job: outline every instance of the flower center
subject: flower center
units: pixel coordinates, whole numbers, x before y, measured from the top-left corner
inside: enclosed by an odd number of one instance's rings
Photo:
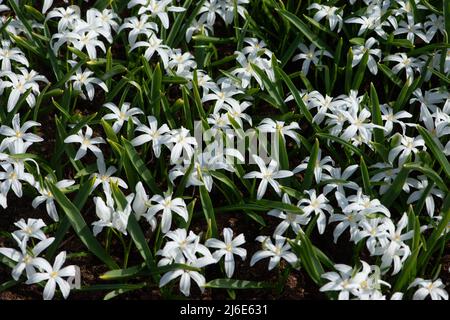
[[[317,209],[319,207],[320,203],[317,199],[315,199],[311,201],[311,207],[315,209]]]

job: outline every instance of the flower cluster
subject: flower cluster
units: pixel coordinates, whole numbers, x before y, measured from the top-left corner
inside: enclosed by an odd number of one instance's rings
[[[67,257],[64,250],[54,258],[55,250],[64,246],[67,233],[80,237],[87,250],[110,269],[101,279],[117,280],[117,273],[139,278],[147,273],[166,296],[179,281],[176,291],[192,297],[192,279],[202,294],[206,288],[237,288],[234,279],[252,280],[241,266],[265,265],[264,271],[278,275],[281,284],[289,273],[310,277],[324,295],[332,299],[449,299],[438,268],[448,241],[450,210],[450,97],[448,87],[450,72],[447,13],[424,0],[346,0],[299,3],[297,10],[276,1],[230,0],[183,1],[165,0],[136,0],[64,5],[45,0],[41,8],[21,8],[32,1],[12,1],[5,5],[0,2],[0,214],[13,215],[18,200],[33,207],[40,219],[19,220],[14,224],[19,230],[0,225],[16,248],[0,248],[0,253],[14,280],[24,280],[26,284],[44,284],[43,299],[53,299],[57,288],[66,299],[71,291],[70,281],[78,272],[75,266],[62,267]],[[350,248],[354,257],[338,256],[329,246]],[[251,284],[257,287],[276,286],[265,280]],[[209,270],[224,276],[207,280]],[[110,250],[120,244],[124,250]],[[235,224],[229,215],[239,217]]]

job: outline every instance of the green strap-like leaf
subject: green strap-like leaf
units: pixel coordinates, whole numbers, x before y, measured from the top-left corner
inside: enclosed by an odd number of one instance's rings
[[[214,208],[208,192],[205,186],[201,186],[199,187],[200,191],[200,197],[204,214],[207,221],[210,221],[211,225],[211,227],[212,237],[217,238],[218,236],[218,230],[216,221],[215,217]]]
[[[273,286],[266,282],[260,282],[243,280],[225,279],[214,279],[205,284],[206,289],[207,288],[211,288],[234,289],[262,289],[269,288],[273,287]]]
[[[310,41],[315,44],[318,48],[322,50],[326,50],[330,51],[327,47],[327,45],[318,37],[311,30],[301,19],[292,13],[286,10],[280,9],[276,9],[280,14],[280,15],[286,19],[291,23]]]
[[[145,164],[129,141],[122,137],[121,141],[124,148],[128,156],[130,161],[138,173],[149,187],[152,191],[152,192],[157,194],[161,194],[162,192],[159,187],[158,187],[152,174]]]
[[[436,158],[437,161],[439,162],[448,178],[450,178],[450,164],[445,155],[440,148],[433,139],[433,138],[429,132],[424,128],[419,125],[418,124],[417,128],[420,134],[423,138],[426,144],[426,145],[431,151]]]
[[[51,182],[47,181],[47,186],[54,196],[55,199],[65,213],[69,220],[76,233],[80,239],[86,246],[90,251],[106,264],[109,268],[114,269],[118,268],[117,264],[112,258],[104,249],[93,235],[90,229],[87,225],[80,212],[76,206]]]

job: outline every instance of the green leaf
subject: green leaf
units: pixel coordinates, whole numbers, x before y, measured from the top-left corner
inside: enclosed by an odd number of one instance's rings
[[[275,103],[271,103],[274,107],[278,108],[282,111],[280,112],[286,113],[287,109],[284,100],[280,95],[273,81],[270,80],[265,72],[255,64],[251,64],[252,69],[253,69],[262,81],[265,89],[269,94],[272,99],[273,99]]]
[[[303,210],[295,205],[281,202],[280,201],[276,201],[261,199],[262,200],[251,201],[247,203],[251,205],[255,204],[267,209],[267,210],[272,209],[277,209],[283,211],[285,211],[296,214],[304,214]]]
[[[389,188],[380,200],[382,204],[389,208],[392,204],[397,198],[401,192],[404,184],[408,176],[410,169],[404,166],[403,165],[398,174],[394,180]]]
[[[118,268],[117,264],[112,258],[104,249],[93,235],[82,216],[78,208],[51,182],[47,180],[47,186],[54,196],[55,199],[60,206],[66,214],[70,222],[76,233],[80,239],[86,246],[90,251],[106,264],[109,268],[114,269]]]
[[[447,34],[447,43],[449,43],[450,35],[450,2],[448,1],[443,1],[443,12],[445,24],[445,30]]]
[[[10,280],[5,282],[1,284],[0,285],[0,293],[9,289],[20,283],[20,281]]]
[[[416,163],[408,163],[403,166],[407,168],[407,169],[419,171],[421,172],[433,180],[438,187],[438,188],[447,193],[449,192],[449,190],[447,186],[443,180],[438,173],[436,173],[433,169],[426,167],[420,165]]]
[[[162,74],[159,62],[155,68],[153,74],[151,86],[151,100],[153,115],[159,120],[160,112],[161,89],[162,79]]]
[[[158,187],[152,174],[145,164],[129,141],[122,137],[121,141],[124,148],[128,156],[130,161],[134,167],[137,172],[152,191],[153,193],[158,194],[162,194],[162,192],[159,187]]]
[[[382,118],[381,113],[379,101],[377,92],[373,83],[371,83],[370,88],[370,94],[372,110],[372,122],[376,125],[383,126]],[[374,132],[375,142],[380,144],[384,144],[384,130],[379,128],[374,128]]]
[[[300,245],[294,241],[288,239],[288,241],[294,252],[295,252],[299,255],[300,261],[304,268],[307,273],[316,284],[320,285],[322,282],[321,276],[324,272],[323,268],[317,256],[316,252],[313,248],[311,241],[302,232],[298,232],[298,237],[300,240]]]
[[[141,283],[143,284],[134,285],[134,287],[126,288],[122,288],[116,289],[110,292],[104,296],[103,300],[110,300],[122,294],[132,291],[138,290],[144,288],[146,285],[146,283]]]
[[[301,96],[299,91],[295,86],[289,76],[280,68],[279,68],[278,72],[288,87],[290,91],[293,96],[298,108],[299,108],[300,113],[304,115],[304,116],[310,124],[315,125],[312,120],[313,118],[310,112],[306,106]]]
[[[71,222],[68,216],[64,215],[61,220],[55,235],[55,239],[48,249],[46,251],[46,258],[51,259],[55,256],[56,252],[64,237],[67,232],[70,228]],[[94,177],[82,183],[73,202],[76,207],[81,211],[87,201],[90,194],[91,194],[92,188],[94,181]]]
[[[441,149],[436,143],[431,135],[426,129],[419,125],[417,125],[417,128],[420,134],[423,138],[427,147],[429,148],[435,157],[438,162],[439,162],[448,178],[450,178],[450,164],[445,155],[442,151]]]
[[[383,64],[378,63],[378,68],[398,87],[403,88],[403,84],[400,78],[395,74],[394,74],[390,68]]]
[[[205,186],[201,186],[199,187],[200,191],[200,197],[203,211],[207,222],[211,224],[211,227],[212,237],[217,238],[218,238],[218,229],[215,217],[214,208],[212,204],[212,202],[208,192]]]
[[[308,190],[311,186],[313,182],[314,176],[314,172],[318,158],[319,148],[319,143],[318,139],[316,139],[312,150],[310,156],[308,163],[303,180],[302,185],[302,189],[304,190]]]
[[[271,288],[274,287],[266,282],[260,282],[243,280],[225,279],[214,279],[205,284],[205,288],[210,288],[233,289],[262,289]]]
[[[428,264],[430,258],[435,250],[440,239],[442,239],[443,233],[446,229],[450,220],[450,208],[444,208],[441,214],[442,218],[437,226],[433,231],[431,235],[426,242],[426,246],[427,250],[422,254],[418,258],[417,268],[423,273]],[[450,196],[447,194],[447,203],[450,203]]]
[[[280,168],[284,170],[289,170],[289,157],[287,151],[286,145],[282,135],[281,132],[277,131],[278,141],[278,152],[280,159],[279,158]]]
[[[278,11],[280,15],[286,19],[291,23],[310,41],[316,45],[319,49],[323,50],[327,50],[331,52],[327,47],[325,43],[314,33],[310,30],[308,26],[298,17],[292,13],[286,10],[280,9],[277,8],[276,11]]]
[[[360,167],[363,184],[364,191],[366,195],[368,195],[373,196],[371,186],[369,172],[363,157],[361,157],[360,160]]]
[[[134,243],[140,254],[144,259],[149,270],[154,270],[157,266],[146,239],[142,230],[134,214],[131,214],[128,219],[127,229],[129,233],[132,238]],[[127,201],[125,196],[119,188],[117,184],[111,183],[111,189],[113,194],[118,200],[117,202],[121,204],[122,207],[125,207]],[[154,278],[155,282],[159,281],[155,274]]]
[[[0,263],[1,263],[7,266],[12,269],[16,266],[17,263],[14,261],[6,257],[7,256],[0,255]]]
[[[87,286],[77,290],[82,292],[89,291],[97,291],[112,290],[116,290],[121,289],[126,290],[139,289],[146,285],[142,283],[140,284],[100,284]]]
[[[347,54],[347,60],[345,70],[345,80],[344,84],[345,92],[347,93],[350,91],[351,85],[352,76],[353,72],[352,64],[353,58],[353,54],[351,46]]]
[[[364,78],[365,71],[367,66],[369,55],[369,51],[366,51],[363,56],[362,60],[360,62],[357,70],[355,75],[353,79],[352,88],[352,89],[357,90],[359,90],[361,84]]]
[[[348,142],[338,137],[325,133],[316,133],[316,136],[320,138],[329,140],[337,142],[346,148],[350,150],[354,153],[361,157],[365,157],[364,153],[358,148],[354,146]],[[365,160],[367,161],[366,157]]]
[[[116,143],[120,143],[116,134],[109,123],[106,120],[102,119],[100,121],[106,134],[107,138],[108,139]]]

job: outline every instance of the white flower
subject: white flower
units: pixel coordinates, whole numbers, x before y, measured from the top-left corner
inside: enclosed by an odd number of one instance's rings
[[[81,51],[85,47],[89,57],[89,58],[93,60],[97,59],[97,53],[96,48],[99,47],[105,54],[106,48],[103,42],[97,39],[99,34],[96,30],[84,30],[77,33],[75,32],[71,33],[71,41],[75,48]]]
[[[167,142],[175,145],[168,147],[171,149],[171,153],[170,160],[172,164],[178,164],[182,159],[181,157],[183,150],[186,154],[188,159],[191,159],[194,153],[194,147],[197,147],[197,142],[195,138],[190,136],[190,131],[182,126],[180,129],[175,129],[170,132],[170,137]]]
[[[36,272],[35,267],[39,267],[38,260],[38,255],[42,253],[46,248],[51,245],[55,238],[47,238],[41,241],[34,246],[31,250],[27,250],[27,239],[21,240],[14,234],[12,234],[13,239],[19,244],[20,251],[10,248],[0,248],[0,254],[2,254],[13,261],[17,263],[12,270],[12,275],[13,279],[17,281],[20,277],[25,269],[28,279]]]
[[[11,71],[11,61],[15,61],[19,63],[28,67],[29,65],[28,61],[24,54],[19,48],[14,48],[16,47],[11,48],[11,44],[10,41],[4,40],[1,43],[2,47],[0,49],[0,61],[2,62],[1,66],[1,70],[4,71]]]
[[[5,125],[0,126],[0,135],[8,137],[2,140],[1,145],[3,147],[7,147],[13,143],[22,143],[26,141],[32,143],[41,142],[44,140],[35,134],[25,132],[29,129],[35,126],[41,126],[41,124],[37,122],[33,121],[26,121],[21,127],[20,122],[20,114],[18,113],[13,116],[12,122],[12,128]]]
[[[426,280],[422,278],[417,278],[409,285],[408,289],[417,286],[421,287],[413,294],[413,300],[424,300],[429,294],[432,300],[448,300],[448,294],[445,289],[445,286],[440,279],[435,280],[434,282],[430,280]]]
[[[317,227],[320,234],[323,234],[326,224],[326,216],[324,211],[328,212],[329,214],[333,213],[333,208],[327,203],[329,202],[325,195],[321,194],[318,196],[316,196],[316,191],[314,189],[305,191],[306,195],[307,193],[310,199],[306,198],[300,200],[298,204],[305,214],[309,216],[312,213],[319,216],[317,220]]]
[[[322,278],[329,280],[329,282],[320,288],[320,292],[329,291],[339,291],[338,300],[348,300],[350,295],[351,291],[357,288],[357,284],[352,281],[352,269],[350,266],[343,264],[335,264],[334,267],[338,272],[327,272],[321,275]]]
[[[168,264],[173,263],[175,259],[183,256],[190,261],[194,261],[197,260],[196,254],[201,253],[204,257],[213,258],[207,247],[199,243],[200,237],[190,230],[188,235],[186,229],[177,228],[179,229],[167,232],[165,236],[173,241],[167,241],[164,247],[157,252],[157,254],[166,257],[161,260],[158,263],[159,266]]]
[[[393,108],[386,104],[382,104],[384,105],[381,105],[382,120],[386,122],[384,122],[384,127],[386,134],[390,134],[392,132],[394,123],[398,123],[402,128],[404,133],[406,129],[406,126],[404,122],[399,119],[406,118],[411,118],[412,116],[409,112],[405,111],[400,111],[394,114]]]
[[[414,44],[415,36],[417,36],[421,38],[424,42],[428,43],[429,41],[428,37],[427,37],[423,31],[423,27],[421,23],[414,24],[414,17],[411,15],[407,15],[407,20],[408,22],[403,21],[405,20],[399,22],[399,28],[395,29],[393,34],[396,35],[407,33],[407,39],[413,44]]]
[[[306,225],[310,220],[307,214],[303,214],[293,213],[287,210],[272,209],[267,214],[284,220],[278,224],[274,231],[273,236],[280,235],[281,237],[290,226],[295,233],[301,232],[301,225]],[[287,204],[291,204],[288,194],[283,194],[282,202]]]
[[[62,32],[69,28],[71,28],[75,22],[76,21],[80,18],[80,9],[78,6],[73,5],[66,7],[67,8],[61,7],[55,8],[47,14],[46,20],[54,18],[59,18],[58,25],[58,32]]]
[[[203,275],[196,271],[189,270],[185,269],[175,269],[177,270],[170,271],[164,274],[161,278],[159,284],[159,288],[164,286],[171,281],[181,276],[180,283],[179,287],[181,292],[186,296],[190,296],[191,278],[195,281],[202,292],[203,292],[206,281]],[[187,260],[181,256],[174,261],[177,263],[186,264],[190,266],[200,268],[206,265],[198,259],[194,261]],[[212,259],[209,263],[213,263],[216,261]]]
[[[383,29],[384,26],[389,26],[388,21],[383,21],[380,10],[373,10],[373,13],[369,16],[364,16],[364,15],[352,18],[345,20],[346,23],[355,23],[361,25],[358,35],[359,36],[366,32],[368,30],[374,30],[381,38],[386,39],[387,36],[385,31]],[[392,20],[387,19],[391,22]]]
[[[183,52],[179,49],[171,50],[169,57],[168,68],[172,69],[176,68],[175,73],[178,75],[183,76],[187,74],[190,74],[192,69],[196,68],[197,64],[195,61],[195,57],[189,52]]]
[[[387,244],[384,246],[375,250],[375,255],[382,255],[382,262],[380,268],[386,273],[393,263],[394,265],[393,275],[397,274],[402,268],[403,264],[411,253],[409,246],[403,242],[413,237],[413,230],[409,231],[405,233],[402,233],[403,229],[407,226],[408,221],[408,217],[405,212],[402,217],[399,221],[396,228],[393,222],[389,218],[384,221],[386,230],[388,234],[387,239]]]
[[[281,259],[285,260],[289,263],[293,265],[297,262],[298,258],[294,253],[290,252],[291,246],[286,242],[286,238],[277,235],[274,237],[275,241],[275,246],[269,237],[259,237],[256,239],[262,243],[262,250],[258,251],[253,255],[251,259],[250,266],[252,266],[257,262],[262,259],[270,257],[268,268],[269,271],[279,264]]]
[[[266,44],[264,40],[260,40],[256,38],[250,38],[246,37],[248,38],[244,38],[244,43],[248,44],[248,45],[242,48],[240,52],[250,57],[256,57],[264,55],[268,58],[272,58],[272,53],[267,47],[266,49]]]
[[[199,33],[207,36],[214,31],[212,26],[205,23],[206,21],[206,17],[201,17],[199,20],[193,19],[190,25],[186,30],[185,38],[186,42],[190,42],[194,33]]]
[[[128,187],[125,181],[121,178],[112,176],[117,170],[115,166],[110,166],[107,170],[103,157],[97,159],[98,174],[97,172],[90,176],[95,178],[92,188],[93,191],[101,183],[104,191],[107,192],[109,190],[111,182],[116,184],[122,188],[127,189]]]
[[[202,6],[198,12],[198,15],[201,15],[200,18],[206,21],[208,25],[214,26],[215,22],[216,16],[220,11],[220,4],[218,1],[214,0],[209,0],[203,2]]]
[[[133,139],[130,143],[134,146],[138,146],[151,141],[153,149],[155,156],[159,158],[161,151],[161,146],[169,142],[170,136],[166,134],[170,132],[169,127],[165,124],[158,128],[158,124],[156,118],[152,116],[148,116],[147,119],[148,119],[149,127],[143,124],[139,124],[135,130],[137,131],[145,133]]]
[[[219,261],[225,255],[224,262],[225,271],[228,278],[231,278],[233,274],[235,269],[235,265],[234,254],[240,256],[244,261],[248,252],[244,249],[238,247],[245,243],[245,239],[244,234],[240,234],[233,239],[233,230],[229,228],[224,228],[223,231],[224,242],[214,238],[208,239],[205,243],[206,246],[219,249],[213,253],[213,258]]]
[[[136,193],[133,202],[132,207],[135,214],[137,220],[139,221],[142,216],[146,218],[150,225],[153,232],[156,228],[157,222],[155,216],[148,214],[148,211],[151,206],[148,196],[143,186],[142,182],[139,181],[136,185],[135,190]]]
[[[253,171],[246,174],[243,178],[247,179],[256,178],[261,179],[258,189],[257,194],[257,198],[258,200],[262,199],[267,189],[267,184],[271,185],[277,194],[281,195],[280,184],[274,179],[280,179],[289,177],[293,175],[292,171],[286,170],[278,170],[278,164],[275,160],[271,160],[267,168],[262,158],[256,155],[253,155],[253,159],[259,167],[260,171]]]
[[[337,12],[341,9],[337,7],[332,7],[315,3],[314,3],[307,8],[309,10],[314,9],[318,10],[315,14],[313,18],[315,21],[319,22],[325,17],[329,22],[330,30],[333,31],[338,25],[338,29],[337,32],[340,32],[341,29],[343,24],[343,20],[341,15],[337,14]]]
[[[83,72],[79,68],[74,75],[70,76],[69,80],[73,81],[73,88],[81,93],[80,95],[83,99],[87,99],[81,87],[84,86],[86,90],[89,100],[92,101],[94,97],[95,91],[93,84],[100,86],[105,92],[109,91],[105,83],[99,79],[95,77],[90,77],[93,73],[92,71],[86,70]]]
[[[322,175],[323,175],[323,171],[325,170],[329,173],[330,173],[333,167],[327,163],[330,163],[334,165],[334,162],[330,156],[325,156],[322,160],[322,151],[323,150],[319,149],[315,166],[314,167],[314,175],[316,183],[319,183],[324,179]],[[301,164],[294,168],[293,173],[295,174],[302,171],[306,169],[310,158],[309,156],[304,159]]]
[[[108,42],[113,43],[112,30],[117,31],[119,26],[118,22],[115,20],[120,20],[119,16],[111,9],[104,8],[101,12],[95,8],[90,8],[86,13],[86,17],[88,25],[89,25],[90,29],[95,31],[107,39]]]
[[[357,169],[358,169],[359,165],[355,164],[349,166],[342,172],[341,168],[337,168],[333,167],[329,173],[330,174],[323,174],[322,178],[325,183],[328,179],[330,182],[326,184],[323,190],[324,194],[328,194],[331,191],[336,188],[337,191],[344,195],[345,195],[344,188],[348,188],[354,190],[358,190],[359,188],[358,184],[350,180],[350,178]]]
[[[366,246],[371,254],[374,255],[376,247],[384,247],[388,242],[387,238],[388,234],[386,231],[386,224],[383,222],[386,220],[379,218],[375,218],[373,219],[362,219],[359,223],[360,230],[358,230],[354,237],[355,243],[357,243],[362,239],[366,239]]]
[[[147,41],[139,41],[132,45],[130,49],[130,51],[132,51],[137,48],[140,47],[147,47],[146,52],[145,50],[144,57],[148,60],[150,60],[155,52],[156,51],[161,58],[163,62],[165,69],[168,65],[169,55],[171,49],[166,45],[163,45],[161,40],[154,34],[152,34]]]
[[[29,72],[23,68],[19,68],[22,74],[16,74],[6,70],[3,74],[9,78],[9,81],[4,81],[0,80],[0,93],[3,93],[4,88],[10,87],[11,91],[8,98],[7,111],[10,112],[15,108],[18,101],[20,97],[24,94],[30,89],[32,90],[28,95],[26,99],[27,104],[32,108],[33,108],[36,102],[35,94],[40,94],[39,85],[37,81],[47,82],[47,80],[44,76],[40,76],[34,71]]]
[[[360,63],[365,53],[368,52],[368,59],[367,66],[372,74],[376,75],[378,72],[378,68],[377,63],[374,57],[381,58],[381,49],[372,49],[373,46],[379,42],[373,37],[369,37],[365,42],[364,46],[356,46],[352,47],[353,54],[352,67],[354,67]]]
[[[291,137],[299,146],[300,142],[297,132],[294,130],[300,130],[299,124],[296,122],[292,122],[286,126],[284,121],[275,121],[269,118],[264,118],[261,122],[258,127],[258,131],[266,133],[276,133],[275,141],[278,141],[278,134],[280,134],[284,142],[285,140],[285,135]]]
[[[32,174],[28,173],[23,170],[25,170],[23,165],[12,165],[8,163],[0,164],[0,167],[5,171],[0,173],[0,181],[4,180],[0,185],[0,193],[6,196],[11,188],[16,195],[19,199],[23,194],[21,181],[26,182],[31,185],[34,185],[35,180]]]
[[[80,147],[74,159],[75,160],[79,160],[86,155],[87,150],[91,150],[95,154],[97,158],[104,156],[100,148],[95,145],[98,144],[105,143],[104,139],[100,137],[92,138],[93,131],[88,124],[86,126],[86,130],[84,135],[81,128],[78,133],[69,136],[63,141],[66,143],[81,143]]]
[[[401,136],[400,144],[390,150],[388,157],[389,162],[392,163],[397,157],[400,154],[398,161],[398,164],[401,165],[405,163],[411,153],[415,154],[419,151],[419,147],[425,148],[425,142],[421,136],[415,137],[409,137],[405,135]]]
[[[104,116],[103,119],[108,120],[116,120],[113,125],[112,128],[115,133],[118,133],[122,127],[125,121],[129,121],[131,119],[133,123],[137,123],[137,119],[134,115],[143,114],[142,110],[138,108],[130,108],[130,103],[124,102],[120,109],[113,103],[107,103],[103,105],[105,107],[111,110],[114,113],[110,113]]]
[[[126,206],[122,210],[114,208],[114,201],[109,193],[105,193],[107,199],[106,204],[101,197],[94,197],[93,200],[96,206],[96,215],[100,220],[96,221],[92,223],[94,236],[101,232],[104,227],[108,227],[113,228],[126,235],[127,235],[127,230],[128,220],[132,210],[131,208],[131,204],[134,194],[131,194],[126,198],[127,202]]]
[[[147,38],[153,34],[153,33],[158,31],[158,27],[156,23],[149,21],[149,16],[143,13],[139,18],[134,16],[129,18],[126,18],[124,23],[120,27],[118,31],[119,32],[126,28],[132,30],[128,32],[128,40],[130,45],[133,46],[136,42],[137,38],[140,34],[144,34]]]
[[[9,7],[5,5],[1,4],[3,1],[4,0],[0,0],[0,8],[0,12],[7,11],[9,10]]]
[[[224,104],[229,104],[237,100],[233,98],[236,94],[241,94],[244,92],[233,85],[227,82],[223,82],[220,88],[216,87],[210,88],[214,93],[207,94],[202,97],[202,102],[205,102],[214,100],[216,101],[214,107],[213,113],[218,113],[220,109],[224,108]]]
[[[128,5],[129,8],[133,6],[138,3],[142,5],[139,10],[137,14],[141,14],[145,12],[151,12],[151,16],[159,18],[164,28],[167,29],[169,28],[169,17],[167,12],[182,12],[186,10],[185,8],[181,7],[171,6],[167,6],[172,3],[172,0],[138,0],[136,1],[131,1]]]
[[[315,44],[311,44],[308,49],[308,47],[302,43],[297,47],[303,52],[299,54],[298,54],[293,57],[292,61],[303,60],[304,60],[303,64],[302,65],[302,70],[301,70],[303,74],[307,75],[308,73],[311,62],[315,65],[319,64],[319,59],[323,56],[327,56],[331,58],[333,58],[333,56],[328,51],[322,50],[316,50],[316,48]]]
[[[372,199],[368,196],[363,194],[361,188],[359,188],[356,195],[349,196],[347,200],[351,203],[342,209],[344,213],[358,212],[360,215],[366,216],[370,214],[381,213],[390,218],[390,211],[383,205],[381,203],[378,199]]]
[[[333,232],[334,242],[336,243],[341,234],[348,228],[350,228],[350,240],[354,240],[353,239],[355,235],[358,230],[358,223],[363,217],[360,212],[356,211],[344,211],[343,209],[343,214],[333,213],[329,219],[329,223],[334,222],[340,222],[336,226]],[[348,202],[344,195],[338,191],[334,194],[340,208],[344,208],[348,206]]]
[[[47,237],[41,229],[46,226],[46,225],[42,219],[38,219],[28,218],[26,223],[23,218],[13,224],[20,229],[12,233],[21,241],[27,242],[29,238],[35,238],[41,240],[45,240]]]
[[[168,193],[164,193],[164,197],[160,195],[154,195],[150,200],[150,202],[155,202],[158,204],[151,204],[151,205],[147,212],[148,215],[153,216],[160,211],[162,211],[161,230],[163,233],[167,233],[170,229],[172,222],[172,212],[174,212],[184,219],[187,223],[188,219],[188,214],[185,202],[182,198],[172,198],[172,194]]]
[[[418,179],[413,179],[411,183],[412,187],[418,189],[411,193],[408,198],[406,204],[410,204],[414,202],[419,201],[425,192],[427,192],[427,196],[425,198],[425,204],[427,212],[430,217],[433,217],[435,213],[435,202],[434,197],[437,197],[441,199],[445,198],[445,192],[439,189],[434,186],[429,190],[427,190],[429,183],[426,176],[419,176]]]
[[[38,181],[35,186],[38,191],[41,195],[38,196],[33,199],[32,204],[33,208],[37,208],[41,203],[45,202],[46,206],[46,210],[49,216],[55,221],[59,221],[59,219],[56,207],[54,200],[54,196],[48,189],[43,186],[42,187]],[[59,189],[64,189],[74,184],[76,182],[73,180],[62,180],[55,183],[55,186]]]
[[[346,140],[355,139],[358,135],[363,142],[367,144],[371,141],[372,133],[374,128],[384,129],[383,127],[374,124],[370,122],[366,122],[367,119],[370,119],[371,113],[365,108],[361,110],[358,115],[358,110],[352,107],[349,111],[342,111],[342,113],[350,124],[345,130],[341,136],[342,139]]]
[[[71,265],[63,268],[62,267],[66,259],[66,252],[64,251],[56,256],[55,261],[52,267],[45,259],[41,258],[37,258],[35,263],[37,267],[38,267],[45,272],[38,272],[32,275],[26,282],[26,284],[32,284],[41,282],[47,280],[44,290],[43,295],[44,300],[51,300],[54,296],[57,284],[60,289],[62,294],[65,299],[69,296],[70,290],[70,285],[64,278],[70,277],[74,277],[76,272],[75,266]]]
[[[230,117],[239,124],[240,127],[243,128],[243,120],[247,121],[251,126],[252,124],[252,117],[245,113],[244,112],[247,108],[251,106],[251,103],[247,101],[240,102],[235,100],[234,102],[230,100],[224,105],[224,109],[227,110],[227,116]]]
[[[392,68],[392,72],[395,74],[399,73],[402,69],[405,69],[406,75],[406,79],[408,83],[412,83],[414,79],[414,72],[415,68],[416,70],[420,69],[421,65],[416,58],[410,57],[407,56],[406,53],[398,53],[391,55],[388,56],[383,60],[388,61],[393,61],[398,63]]]

